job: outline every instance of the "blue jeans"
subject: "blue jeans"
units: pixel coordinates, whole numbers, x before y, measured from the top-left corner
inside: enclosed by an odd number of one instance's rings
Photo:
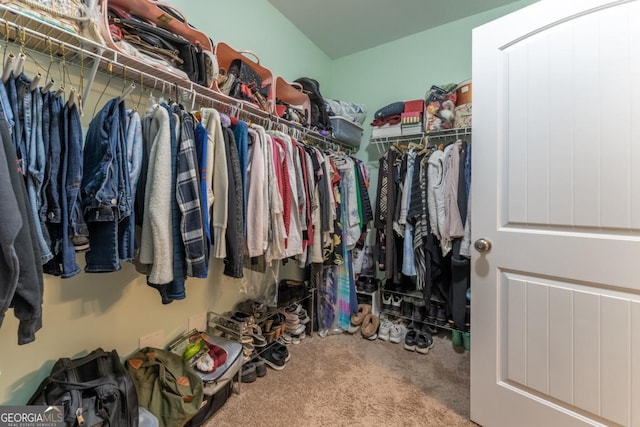
[[[15,125],[13,112],[12,110],[11,103],[9,99],[9,95],[6,87],[0,84],[0,105],[1,111],[0,113],[4,115],[4,118],[9,126],[10,130]]]
[[[126,174],[124,130],[125,117],[124,106],[117,97],[108,102],[92,120],[87,133],[84,151],[84,167],[81,188],[82,210],[89,229],[90,249],[86,255],[87,264],[85,270],[89,272],[119,271],[121,255],[128,256],[121,250],[133,246],[133,236],[129,232],[128,222],[132,213],[128,170]]]
[[[20,145],[23,132],[22,116],[20,112],[18,96],[18,81],[12,73],[6,84],[6,88],[11,109],[14,120],[13,126],[12,139],[15,148],[19,159],[21,159]],[[23,147],[23,152],[25,148]]]
[[[136,190],[142,167],[143,149],[142,128],[140,116],[136,111],[130,110],[125,111],[125,136],[126,164],[128,172],[129,184],[129,196],[132,206],[135,199]],[[131,208],[129,217],[123,225],[127,227],[127,234],[122,230],[122,237],[123,243],[120,249],[120,256],[122,260],[132,259],[135,254],[135,215],[135,209]]]
[[[62,119],[62,98],[53,98],[53,93],[49,92],[43,96],[43,139],[47,156],[45,167],[45,173],[42,191],[40,217],[44,219],[50,240],[50,247],[55,258],[43,267],[45,273],[58,276],[62,274],[61,266],[62,262],[61,237],[62,226],[61,185],[62,179],[61,175],[62,157],[62,137],[61,132],[63,128]]]
[[[135,199],[135,195],[138,181],[141,171],[142,165],[143,149],[142,128],[140,115],[136,111],[130,110],[126,110],[126,129],[125,133],[127,154],[127,161],[129,169],[129,173],[132,199]]]
[[[54,98],[52,94],[48,93],[45,98],[49,106],[49,133],[48,137],[49,145],[49,153],[47,163],[48,176],[46,180],[45,193],[47,208],[46,216],[49,223],[56,224],[60,224],[62,215],[60,198],[61,192],[61,179],[60,172],[62,152],[61,140],[62,120],[62,111],[63,105],[60,98]]]
[[[79,273],[80,269],[76,261],[74,241],[87,236],[88,232],[81,214],[79,199],[80,186],[82,178],[82,131],[79,112],[76,105],[70,108],[66,104],[63,111],[64,135],[64,155],[62,161],[62,186],[64,193],[62,200],[62,223],[61,242],[62,264],[62,278],[71,277]]]
[[[50,250],[50,240],[47,229],[40,216],[40,211],[42,203],[42,189],[46,160],[46,154],[43,136],[42,115],[43,117],[43,103],[40,88],[36,88],[32,94],[32,111],[33,115],[31,135],[30,141],[28,141],[28,154],[26,175],[27,189],[33,212],[35,224],[35,229],[41,252],[41,260],[42,264],[46,263],[54,257]]]
[[[40,261],[43,265],[53,258],[48,242],[45,238],[39,214],[41,189],[43,180],[45,159],[44,143],[42,139],[42,102],[39,90],[32,92],[30,88],[31,80],[22,74],[13,80],[13,84],[9,86],[15,90],[15,103],[11,106],[17,110],[16,124],[12,138],[16,147],[22,172],[25,176],[28,196],[30,200],[31,214],[34,218],[34,229],[40,249]]]

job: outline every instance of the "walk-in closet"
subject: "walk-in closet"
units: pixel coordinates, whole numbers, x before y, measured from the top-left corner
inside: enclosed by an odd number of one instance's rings
[[[329,2],[266,0],[235,2],[168,0],[0,0],[0,426],[333,426],[406,425],[435,426],[640,425],[640,301],[635,258],[639,239],[637,182],[640,84],[640,1],[465,0],[459,4],[415,0]]]

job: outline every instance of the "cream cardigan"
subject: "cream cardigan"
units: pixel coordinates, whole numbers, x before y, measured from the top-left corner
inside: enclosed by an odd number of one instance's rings
[[[213,227],[212,244],[212,255],[217,258],[226,258],[226,244],[225,240],[228,217],[228,175],[227,161],[221,122],[219,114],[215,109],[205,108],[202,111],[202,123],[207,131],[208,137],[207,147],[208,151],[207,164],[207,180],[206,182],[209,193],[209,204],[212,204],[211,223]]]
[[[169,113],[165,108],[157,106],[152,114],[150,135],[151,141],[147,178],[145,190],[145,213],[142,226],[141,246],[139,256],[140,263],[151,265],[148,282],[155,284],[167,284],[173,280],[173,246],[171,216],[172,199],[175,192],[171,185],[171,174],[167,173],[171,168],[171,139]]]

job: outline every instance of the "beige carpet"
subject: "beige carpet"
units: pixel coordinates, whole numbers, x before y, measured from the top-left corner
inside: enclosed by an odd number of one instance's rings
[[[209,422],[207,426],[382,426],[475,426],[469,419],[469,353],[457,352],[452,348],[449,338],[442,336],[434,337],[436,345],[427,356],[404,350],[401,344],[393,344],[379,340],[369,341],[357,336],[344,334],[322,338],[316,334],[297,345],[289,345],[291,359],[282,372],[269,369],[267,375],[253,383],[241,384],[241,393],[232,395],[225,405]]]

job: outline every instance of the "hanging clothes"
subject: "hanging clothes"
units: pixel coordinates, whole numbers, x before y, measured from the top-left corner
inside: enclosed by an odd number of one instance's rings
[[[195,146],[194,119],[192,115],[185,113],[182,118],[181,133],[177,163],[177,187],[176,195],[181,215],[180,228],[182,239],[185,249],[186,275],[190,277],[206,277],[207,271],[206,263],[208,250],[201,204],[200,185],[198,171],[199,169]]]
[[[247,181],[247,211],[252,213],[252,220],[247,223],[246,240],[247,252],[249,257],[257,257],[263,255],[267,249],[268,235],[268,214],[269,210],[268,199],[268,179],[265,161],[265,154],[263,147],[265,143],[264,137],[254,128],[248,130],[249,141],[248,146]]]
[[[132,250],[134,238],[130,224],[132,220],[133,204],[131,193],[130,176],[126,159],[126,147],[124,135],[125,108],[117,97],[107,103],[90,123],[85,142],[81,188],[82,210],[88,226],[90,248],[86,254],[86,272],[107,272],[121,270],[120,261],[132,259],[134,255]],[[64,212],[71,208],[69,198],[62,198],[62,224],[67,223]],[[66,169],[63,162],[62,174],[63,178],[67,175],[69,166],[74,167],[73,161],[68,161]],[[67,240],[66,225],[62,231],[63,243]],[[71,113],[65,108],[64,117]],[[74,132],[69,132],[72,139]]]
[[[18,336],[18,344],[23,345],[35,341],[35,333],[42,328],[43,272],[40,260],[40,247],[35,231],[35,222],[31,212],[30,203],[25,185],[21,175],[19,159],[14,146],[7,121],[0,114],[0,137],[2,144],[0,148],[0,192],[3,202],[0,208],[2,220],[0,227],[0,318],[0,327],[9,308],[13,307],[15,317],[19,319]]]
[[[243,202],[244,194],[242,179],[242,174],[237,147],[233,131],[226,127],[223,131],[227,161],[227,169],[230,173],[228,179],[228,219],[226,232],[225,236],[226,240],[226,256],[224,262],[224,274],[231,277],[239,278],[243,277],[243,256],[244,258],[243,237]]]
[[[212,206],[212,213],[210,216],[212,232],[212,253],[215,258],[226,258],[226,245],[225,236],[228,218],[228,196],[229,176],[224,139],[222,129],[220,114],[214,109],[206,108],[202,110],[202,123],[207,131],[208,137],[208,151],[207,171],[211,171],[211,181],[208,185],[209,196],[208,201]]]

